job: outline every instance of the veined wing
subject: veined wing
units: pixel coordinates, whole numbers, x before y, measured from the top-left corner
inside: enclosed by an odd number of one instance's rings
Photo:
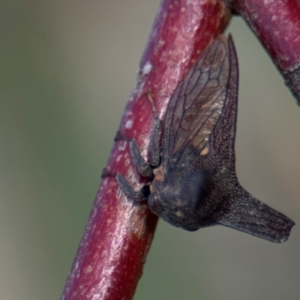
[[[222,112],[226,95],[226,89],[229,79],[229,69],[228,46],[226,37],[220,37],[211,44],[184,78],[175,91],[169,103],[166,113],[164,125],[163,144],[163,153],[169,157],[174,157],[178,151],[182,152],[189,144],[204,154],[209,151],[208,144],[209,138]]]

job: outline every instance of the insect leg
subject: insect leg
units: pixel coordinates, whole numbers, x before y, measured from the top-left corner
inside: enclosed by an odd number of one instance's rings
[[[115,177],[121,189],[127,198],[132,199],[135,201],[142,201],[147,199],[150,194],[150,190],[149,185],[145,185],[141,190],[137,191],[135,191],[131,185],[128,182],[121,174],[113,172],[108,171],[105,167],[102,172],[101,177],[103,179],[106,177]]]
[[[150,103],[154,117],[154,121],[152,134],[150,138],[149,153],[150,151],[150,166],[154,168],[159,166],[160,162],[160,134],[162,126],[162,123],[158,115],[154,104],[152,95],[151,91],[147,91],[149,92],[146,92],[147,98]]]
[[[130,153],[134,165],[137,167],[139,174],[145,177],[153,177],[153,171],[150,165],[144,159],[141,154],[138,146],[135,140],[128,138],[118,131],[115,138],[115,142],[121,141],[125,141],[129,142]],[[134,189],[123,175],[114,172],[110,172],[104,169],[102,173],[102,179],[106,176],[114,176],[116,179],[122,191],[123,191],[127,198],[132,199],[138,201],[146,200],[150,194],[150,189],[149,185],[143,186],[139,191],[135,191]]]
[[[130,150],[132,158],[134,164],[137,168],[140,174],[145,177],[153,177],[153,171],[150,165],[150,164],[147,163],[141,155],[140,151],[136,142],[134,141],[136,140],[131,140],[130,143]]]
[[[132,159],[134,164],[137,168],[139,173],[140,174],[145,177],[153,177],[153,171],[151,166],[152,164],[147,163],[142,156],[138,146],[135,140],[134,139],[130,139],[124,136],[119,132],[118,131],[114,140],[119,141],[124,140],[129,142],[129,146]],[[150,149],[151,147],[151,140],[150,142]],[[157,128],[159,135],[159,127],[158,130]],[[155,145],[154,148],[156,147]]]
[[[114,177],[118,174],[117,173],[108,171],[105,167],[102,171],[101,178],[104,179],[106,177]]]
[[[121,189],[127,198],[132,199],[135,201],[141,201],[146,200],[150,193],[150,190],[148,185],[145,185],[141,190],[137,191],[136,192],[133,188],[124,177],[120,174],[116,174],[116,179]]]
[[[136,142],[133,140],[130,141],[130,150],[133,161],[136,166],[137,167],[140,174],[145,177],[153,177],[153,168],[158,167],[160,163],[160,147],[159,142],[161,127],[161,123],[160,119],[156,116],[155,117],[152,135],[151,135],[150,139],[149,149],[150,155],[150,163],[147,163],[141,155],[140,151]]]
[[[153,167],[158,167],[160,163],[160,140],[161,124],[161,120],[155,115],[153,130],[152,134],[150,138],[150,143],[149,147],[150,153],[150,165]]]

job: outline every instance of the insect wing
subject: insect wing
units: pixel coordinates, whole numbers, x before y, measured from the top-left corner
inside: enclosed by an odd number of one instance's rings
[[[167,157],[175,157],[177,152],[183,152],[187,146],[191,145],[199,151],[204,151],[212,131],[216,124],[222,112],[226,96],[226,86],[229,80],[229,63],[226,39],[221,37],[213,42],[196,63],[177,88],[169,103],[166,114],[164,127],[163,144],[163,155],[167,155]]]

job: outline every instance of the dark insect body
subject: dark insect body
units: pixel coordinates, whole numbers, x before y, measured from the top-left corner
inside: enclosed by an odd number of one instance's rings
[[[148,164],[142,157],[135,141],[130,140],[130,148],[133,161],[142,176],[153,178],[152,182],[137,193],[122,175],[117,173],[116,177],[120,187],[127,197],[136,200],[144,200],[148,197],[148,205],[152,212],[173,225],[191,231],[201,228],[214,225],[223,225],[274,242],[283,242],[287,240],[294,223],[287,217],[266,205],[248,193],[238,182],[235,169],[235,153],[234,149],[237,113],[238,83],[238,62],[232,38],[219,37],[210,45],[176,89],[168,105],[163,123],[156,117],[153,133],[150,143],[150,163]],[[161,132],[161,147],[159,141]]]

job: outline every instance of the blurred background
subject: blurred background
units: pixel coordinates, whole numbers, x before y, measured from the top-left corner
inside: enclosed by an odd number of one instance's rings
[[[100,174],[107,161],[123,110],[135,83],[138,65],[160,1],[132,0],[123,1],[111,0],[68,1],[48,0],[40,1],[0,0],[0,7],[0,179],[0,299],[44,300],[59,299],[78,247],[100,180]],[[191,233],[176,229],[161,220],[134,300],[170,299],[175,300],[190,299],[223,300],[274,299],[296,300],[300,294],[300,183],[300,110],[271,61],[242,19],[234,17],[228,30],[233,35],[239,58],[240,68],[239,108],[236,145],[237,157],[237,171],[241,184],[256,197],[293,219],[296,223],[288,242],[278,245],[226,228],[214,227]]]

